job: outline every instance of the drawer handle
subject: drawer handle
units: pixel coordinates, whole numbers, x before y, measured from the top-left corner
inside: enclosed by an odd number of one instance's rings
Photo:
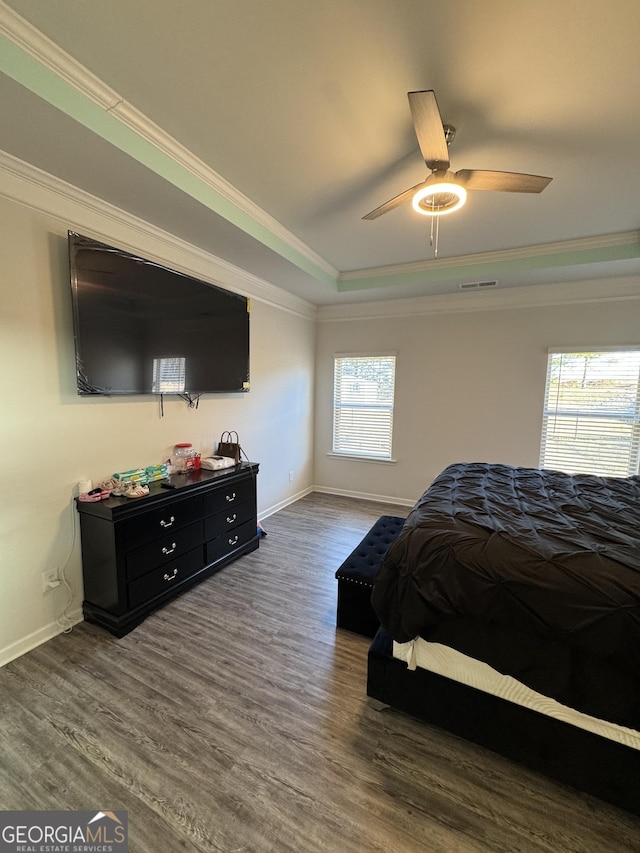
[[[232,546],[238,543],[239,537],[237,534],[235,537],[228,539],[228,543],[231,547]]]
[[[175,579],[177,575],[178,569],[174,567],[174,570],[172,574],[164,573],[163,577],[165,581],[171,581]]]
[[[229,524],[234,522],[237,518],[237,514],[233,514],[232,516],[228,516],[226,519],[226,522],[229,523]]]
[[[166,528],[170,527],[174,524],[175,520],[175,516],[171,516],[169,521],[165,521],[164,519],[160,521],[160,526],[164,528]]]
[[[234,501],[236,497],[236,493],[235,492],[230,495],[227,494],[225,497],[227,502],[232,502]]]
[[[169,555],[173,553],[176,549],[177,545],[177,543],[173,542],[169,548],[165,546],[165,547],[162,548],[162,553],[165,555]]]

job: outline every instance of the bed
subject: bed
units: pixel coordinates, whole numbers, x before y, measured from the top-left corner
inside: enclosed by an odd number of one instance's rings
[[[421,717],[640,815],[640,738],[640,478],[606,478],[484,463],[460,463],[446,467],[416,503],[400,534],[385,555],[374,582],[372,605],[382,626],[369,652],[368,692],[371,698]]]

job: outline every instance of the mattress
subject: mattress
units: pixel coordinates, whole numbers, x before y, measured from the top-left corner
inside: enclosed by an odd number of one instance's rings
[[[526,686],[511,676],[503,675],[484,662],[476,660],[448,646],[418,638],[405,643],[393,642],[393,656],[407,663],[409,669],[422,668],[497,697],[548,716],[552,717],[626,746],[640,751],[640,732],[575,710]]]

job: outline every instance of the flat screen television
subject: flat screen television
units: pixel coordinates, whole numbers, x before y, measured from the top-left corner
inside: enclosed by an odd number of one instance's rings
[[[176,394],[191,397],[206,393],[245,392],[249,390],[249,302],[247,298],[70,231],[68,237],[76,358],[77,391],[81,395]]]

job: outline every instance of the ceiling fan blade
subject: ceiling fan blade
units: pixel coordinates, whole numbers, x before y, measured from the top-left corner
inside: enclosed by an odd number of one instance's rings
[[[417,191],[426,185],[427,181],[424,181],[407,190],[383,204],[361,218],[364,220],[372,220],[391,210],[392,210],[411,198]]]
[[[539,193],[551,182],[552,178],[518,173],[482,170],[461,170],[455,173],[456,177],[466,189],[508,192]]]
[[[427,165],[430,170],[447,170],[450,164],[448,149],[441,116],[433,90],[408,92],[409,102],[415,129],[422,155]]]

